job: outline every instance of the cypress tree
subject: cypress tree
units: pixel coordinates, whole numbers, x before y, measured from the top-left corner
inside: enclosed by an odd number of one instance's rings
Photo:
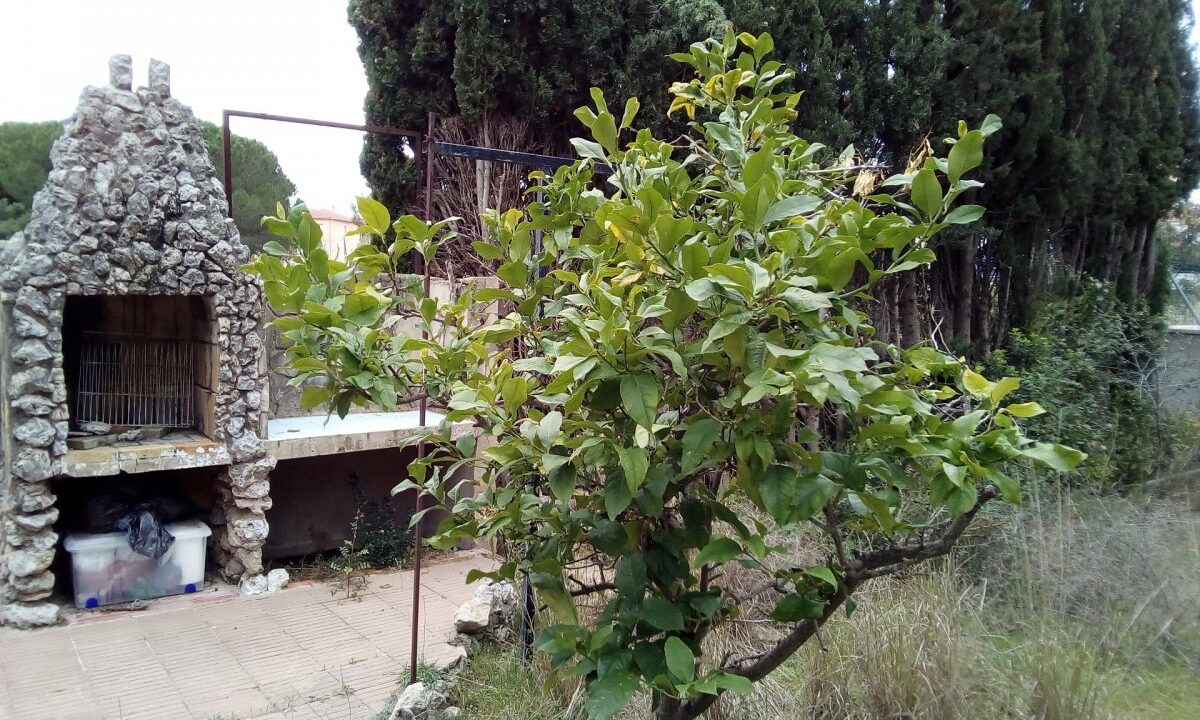
[[[837,151],[853,142],[861,155],[899,172],[925,137],[948,134],[960,118],[976,124],[988,112],[1004,120],[979,172],[987,186],[969,200],[990,208],[981,226],[945,235],[934,270],[909,287],[882,286],[881,302],[894,331],[912,341],[931,329],[916,310],[932,305],[944,333],[964,351],[984,352],[1002,341],[1009,325],[1025,325],[1038,298],[1048,292],[1072,292],[1072,278],[1080,271],[1119,282],[1127,302],[1143,297],[1154,277],[1156,220],[1196,185],[1200,172],[1196,69],[1187,40],[1191,20],[1186,0],[709,0],[469,0],[454,4],[384,0],[351,0],[350,11],[371,89],[366,102],[369,122],[421,130],[428,110],[485,128],[496,118],[520,117],[536,125],[537,149],[568,154],[567,139],[578,131],[571,113],[594,84],[604,89],[613,105],[637,95],[647,109],[664,108],[666,87],[680,72],[666,56],[731,24],[738,30],[773,33],[776,58],[797,69],[792,88],[803,91],[796,131]],[[363,168],[378,198],[395,207],[412,197],[413,168],[396,141],[371,136],[364,145]]]

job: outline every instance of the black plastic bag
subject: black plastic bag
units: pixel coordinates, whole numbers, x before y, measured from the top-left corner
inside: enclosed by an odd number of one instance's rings
[[[173,545],[175,539],[163,526],[157,513],[147,503],[118,519],[115,524],[117,529],[124,532],[131,549],[140,554],[157,560],[167,553]]]
[[[174,537],[164,528],[165,524],[195,516],[195,508],[189,501],[169,490],[158,488],[150,490],[145,485],[131,484],[120,484],[88,498],[84,508],[82,530],[94,533],[123,532],[131,548],[139,554],[156,559],[163,557],[173,545]]]

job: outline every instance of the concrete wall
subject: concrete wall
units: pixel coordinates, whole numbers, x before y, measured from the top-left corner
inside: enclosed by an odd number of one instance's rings
[[[391,504],[397,523],[407,523],[415,507],[415,493],[410,491],[391,497],[390,490],[407,477],[406,466],[415,456],[415,448],[390,448],[370,451],[285,460],[280,460],[271,474],[273,506],[266,514],[271,528],[264,547],[264,557],[271,559],[288,558],[335,550],[350,536],[351,525],[359,502],[354,491],[356,485],[368,500],[383,500]],[[430,514],[422,521],[423,532],[431,533],[441,518]]]
[[[1176,410],[1187,411],[1200,417],[1200,326],[1174,326],[1168,332],[1160,376],[1160,393],[1165,407]]]

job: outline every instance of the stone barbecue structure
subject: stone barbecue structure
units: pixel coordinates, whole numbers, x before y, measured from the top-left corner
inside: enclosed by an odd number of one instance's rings
[[[0,423],[3,433],[0,487],[0,623],[27,626],[55,623],[60,608],[49,600],[56,581],[50,567],[57,551],[55,478],[138,472],[138,462],[163,470],[208,466],[213,468],[210,562],[229,580],[253,579],[262,572],[261,548],[269,530],[264,513],[271,507],[268,474],[276,463],[266,448],[266,366],[261,327],[262,302],[259,282],[238,269],[249,257],[231,218],[199,127],[190,109],[171,96],[168,65],[151,60],[148,87],[133,90],[131,58],[117,55],[110,63],[110,87],[87,87],[51,153],[52,167],[46,186],[35,196],[30,224],[0,249]],[[172,432],[143,446],[68,450],[68,433],[85,420],[117,425],[164,425]],[[99,372],[115,373],[116,380],[96,381]]]
[[[52,170],[35,198],[27,227],[0,246],[0,624],[31,628],[61,621],[60,604],[74,589],[61,535],[113,524],[90,504],[99,496],[132,491],[139,504],[162,492],[177,493],[210,528],[207,568],[251,595],[269,588],[263,562],[338,549],[365,502],[389,502],[395,522],[403,523],[415,507],[413,492],[390,495],[416,451],[405,445],[417,432],[420,416],[416,410],[354,412],[344,419],[298,408],[301,389],[277,374],[268,382],[268,368],[281,362],[282,347],[264,322],[261,283],[240,269],[249,256],[232,219],[199,125],[189,109],[171,96],[168,66],[151,60],[148,87],[132,89],[131,58],[118,55],[109,62],[110,86],[86,88],[51,152]],[[433,295],[447,300],[456,291],[453,282],[434,281]],[[429,514],[421,522],[430,530],[439,519]],[[431,411],[425,421],[436,426],[443,418]],[[453,433],[472,432],[465,423]]]

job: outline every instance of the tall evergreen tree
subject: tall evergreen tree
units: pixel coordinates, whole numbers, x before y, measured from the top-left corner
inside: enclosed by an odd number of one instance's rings
[[[366,107],[370,122],[420,129],[429,110],[484,127],[502,117],[521,117],[536,125],[538,149],[568,153],[567,139],[577,131],[571,112],[596,84],[616,103],[635,95],[646,105],[662,104],[676,68],[664,56],[731,24],[739,30],[773,33],[776,57],[798,71],[792,86],[805,93],[798,108],[797,131],[838,151],[852,142],[860,155],[900,173],[927,136],[944,136],[959,117],[977,123],[986,113],[1000,114],[1005,124],[979,170],[986,185],[973,200],[991,209],[981,225],[943,236],[936,267],[904,285],[881,283],[877,313],[884,333],[909,342],[926,335],[936,326],[963,351],[983,352],[1003,341],[1009,326],[1027,323],[1037,299],[1047,292],[1070,292],[1077,272],[1119,282],[1126,302],[1143,297],[1154,277],[1156,221],[1195,186],[1200,175],[1200,129],[1196,69],[1187,40],[1191,19],[1187,0],[644,0],[519,0],[513,3],[477,0],[454,4],[389,0],[351,0],[350,9],[371,88]],[[394,142],[373,136],[365,145],[362,166],[377,196],[389,205],[411,195],[412,165]]]

